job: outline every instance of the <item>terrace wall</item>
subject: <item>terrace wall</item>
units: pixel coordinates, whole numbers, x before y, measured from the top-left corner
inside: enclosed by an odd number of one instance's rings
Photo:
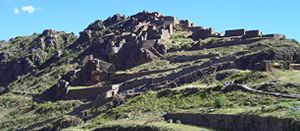
[[[119,86],[117,85],[111,85],[107,86],[91,87],[89,87],[84,88],[80,87],[79,86],[77,90],[76,87],[71,88],[73,89],[67,88],[63,93],[61,92],[56,92],[61,95],[56,99],[73,100],[79,100],[84,99],[89,100],[94,99],[98,97],[99,97],[103,99],[109,98],[114,96],[118,93],[119,89]]]
[[[219,129],[225,130],[238,131],[299,131],[300,129],[300,122],[290,119],[280,119],[273,117],[265,117],[253,115],[238,115],[216,114],[205,114],[185,113],[176,113],[172,114],[168,114],[163,117],[167,120],[171,119],[180,121],[184,124],[189,124],[197,126],[202,126]]]

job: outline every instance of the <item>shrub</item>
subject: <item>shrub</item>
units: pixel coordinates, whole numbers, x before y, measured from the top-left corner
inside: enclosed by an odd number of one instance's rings
[[[293,42],[297,44],[300,44],[296,39],[291,39],[291,42]]]
[[[227,99],[224,95],[221,95],[216,98],[214,103],[215,107],[220,108],[226,105]]]
[[[45,103],[44,103],[37,105],[38,107],[36,111],[36,112],[41,114],[44,113],[48,113],[56,110],[55,106],[51,103],[49,102]]]

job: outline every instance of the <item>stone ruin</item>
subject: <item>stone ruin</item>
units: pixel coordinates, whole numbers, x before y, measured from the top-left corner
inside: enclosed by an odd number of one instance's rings
[[[115,71],[116,70],[114,65],[94,58],[92,55],[91,55],[84,58],[82,68],[73,70],[62,76],[62,77],[58,83],[53,87],[52,88],[52,92],[56,95],[52,96],[55,100],[60,100],[65,99],[63,100],[78,99],[94,99],[98,97],[99,98],[103,99],[110,98],[118,94],[119,89],[117,85],[97,85],[98,83],[103,81],[109,79],[111,76]],[[76,88],[79,86],[86,86],[86,88]],[[75,87],[71,89],[70,88],[70,87]],[[91,86],[93,87],[88,87]]]
[[[192,37],[194,40],[205,39],[209,37],[213,37],[222,38],[226,37],[242,39],[257,38],[273,38],[280,39],[285,38],[285,36],[281,34],[271,34],[263,35],[263,33],[259,30],[248,30],[242,29],[226,30],[224,35],[221,35],[221,33],[215,32],[216,31],[212,28],[204,29],[206,28],[202,27],[198,26],[199,27],[190,27],[190,29],[192,32]]]
[[[184,28],[188,28],[193,27],[193,23],[192,23],[188,20],[180,20],[179,22],[181,26],[186,27]]]
[[[265,38],[271,38],[282,39],[286,38],[286,36],[282,34],[267,34],[262,36]]]
[[[97,86],[93,88],[81,88],[69,90],[68,86],[90,86],[109,79],[112,74],[117,70],[123,70],[137,66],[151,61],[155,59],[159,59],[162,55],[166,53],[166,47],[160,42],[170,39],[173,34],[179,27],[192,33],[191,38],[195,40],[204,39],[211,37],[223,38],[225,37],[243,39],[256,38],[260,38],[264,37],[269,38],[284,38],[284,36],[278,34],[264,35],[260,30],[248,30],[242,29],[230,30],[226,30],[224,35],[215,31],[213,28],[205,28],[200,26],[196,26],[187,20],[179,20],[175,17],[169,16],[164,16],[157,12],[150,13],[145,11],[129,17],[122,16],[118,14],[103,21],[98,20],[88,26],[85,30],[81,32],[79,39],[75,42],[90,46],[81,54],[84,58],[82,59],[83,67],[80,69],[73,70],[64,75],[59,83],[55,87],[57,98],[64,99],[89,99],[101,94],[105,98],[111,97],[117,94],[118,88],[112,85],[106,86]]]
[[[234,30],[226,30],[225,33],[225,37],[241,36],[244,36],[246,34],[246,30],[244,29],[236,29]]]
[[[66,75],[62,76],[62,79],[68,81],[71,86],[86,86],[93,85],[105,80],[109,79],[110,77],[115,71],[116,70],[114,65],[110,63],[105,62],[97,59],[94,59],[92,55],[86,57],[83,62],[84,66],[80,69],[76,69],[69,72]]]
[[[119,85],[111,85],[99,86],[83,88],[69,88],[69,84],[68,82],[64,80],[60,80],[59,82],[54,89],[54,94],[56,94],[52,97],[56,100],[82,100],[80,99],[91,100],[96,99],[96,98],[100,100],[105,100],[113,97],[117,95],[119,90]]]
[[[235,38],[241,40],[255,38],[282,38],[282,35],[264,35],[260,30],[248,30],[242,29],[226,30],[224,35],[221,33],[217,32],[212,28],[205,28],[200,26],[196,26],[187,20],[180,20],[175,17],[169,16],[165,16],[157,12],[150,13],[150,12],[143,11],[132,16],[126,17],[118,14],[108,18],[103,21],[98,20],[88,26],[80,35],[78,42],[86,43],[92,45],[82,55],[83,57],[87,55],[94,55],[98,59],[114,64],[118,70],[124,70],[153,60],[158,58],[166,52],[166,49],[162,42],[171,38],[176,29],[183,29],[192,33],[191,38],[194,40],[205,39],[209,37],[224,38],[226,37],[231,38]],[[150,46],[145,46],[146,45],[152,45]]]
[[[300,64],[297,64],[285,61],[280,61],[273,63],[275,62],[268,61],[266,61],[262,64],[264,64],[265,70],[267,72],[273,72],[273,69],[277,69],[292,70],[300,70]]]
[[[104,21],[97,21],[90,25],[89,25],[87,29],[82,32],[80,37],[78,41],[93,44],[83,55],[84,56],[92,54],[96,58],[115,64],[116,68],[121,70],[130,68],[138,65],[143,64],[152,60],[158,58],[166,52],[166,48],[161,42],[170,38],[176,30],[176,27],[180,26],[184,27],[184,23],[175,17],[169,16],[164,16],[157,12],[150,13],[145,11],[129,17],[118,16],[120,15],[111,17]],[[109,29],[108,29],[107,25],[115,25]],[[103,36],[97,36],[100,30],[104,31],[99,33]]]
[[[210,28],[206,29],[200,26],[196,26],[198,27],[192,27],[189,29],[193,32],[192,35],[192,39],[196,40],[200,39],[204,39],[209,37],[213,37],[217,36],[217,34],[213,28]]]
[[[257,30],[248,30],[250,31],[246,31],[245,35],[242,37],[246,38],[250,38],[261,37],[263,36],[261,31]]]

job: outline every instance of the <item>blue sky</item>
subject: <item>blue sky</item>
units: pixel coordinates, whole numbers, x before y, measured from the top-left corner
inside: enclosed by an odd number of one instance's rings
[[[290,38],[300,40],[300,30],[299,26],[300,20],[300,0],[205,0],[207,1],[201,0],[0,0],[0,40],[7,40],[10,38],[21,35],[29,35],[35,32],[39,33],[46,29],[52,29],[61,30],[77,34],[85,28],[89,24],[97,19],[104,19],[116,13],[124,14],[128,16],[144,10],[161,12],[166,15],[176,16],[181,19],[188,19],[199,25],[209,27],[214,27],[217,31],[221,32],[227,29],[243,28],[250,29],[260,29],[266,33],[280,33],[285,34]]]

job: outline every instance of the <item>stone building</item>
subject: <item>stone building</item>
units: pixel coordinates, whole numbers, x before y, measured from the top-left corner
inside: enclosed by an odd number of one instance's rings
[[[180,20],[180,25],[187,28],[190,27],[192,27],[192,23],[187,20]]]
[[[286,38],[286,36],[282,34],[265,34],[267,35],[263,35],[263,37],[268,38],[272,38],[281,39]]]
[[[246,34],[246,30],[244,29],[236,29],[234,30],[226,30],[225,33],[225,37],[241,36],[244,36]]]
[[[164,24],[165,25],[175,25],[180,24],[180,22],[176,17],[170,16],[166,16],[163,18]]]
[[[248,32],[247,30],[244,36],[244,38],[249,38],[262,37],[262,32],[259,30],[249,30]]]
[[[143,40],[150,40],[155,39],[162,40],[169,39],[173,33],[173,25],[171,24],[160,28],[161,29],[157,29],[157,27],[155,26],[150,26],[146,32],[147,33],[147,37],[145,38],[148,38]]]
[[[205,29],[202,27],[193,27],[191,28],[192,34],[192,39],[196,40],[203,39],[210,37],[216,36],[215,35],[216,33],[214,29],[213,28]]]

